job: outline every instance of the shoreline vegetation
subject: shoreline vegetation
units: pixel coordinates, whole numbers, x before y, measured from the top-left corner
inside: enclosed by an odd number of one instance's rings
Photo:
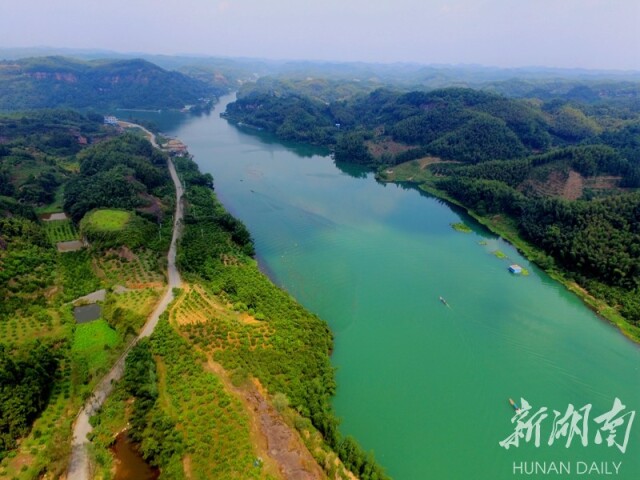
[[[640,88],[613,81],[596,95],[595,84],[568,81],[569,90],[561,93],[542,81],[531,98],[505,84],[501,95],[488,90],[455,87],[409,92],[392,87],[354,90],[339,100],[310,80],[265,78],[241,88],[234,103],[228,105],[225,119],[256,125],[286,141],[298,141],[329,147],[337,164],[352,164],[373,171],[380,182],[406,182],[465,210],[480,223],[515,245],[526,257],[581,298],[590,309],[617,326],[628,338],[640,343],[640,216],[640,160],[637,147],[640,143]]]
[[[545,268],[535,260],[546,254],[542,250],[532,245],[520,236],[515,230],[514,226],[500,215],[489,217],[481,215],[436,187],[432,182],[411,179],[395,180],[387,180],[377,172],[375,178],[384,183],[412,184],[424,192],[462,209],[480,224],[512,245],[526,258],[536,265],[553,279],[562,284],[566,289],[574,294],[591,310],[600,318],[616,326],[625,337],[640,345],[640,328],[631,324],[614,308],[602,300],[598,299],[585,289],[567,277],[565,273],[555,268]]]

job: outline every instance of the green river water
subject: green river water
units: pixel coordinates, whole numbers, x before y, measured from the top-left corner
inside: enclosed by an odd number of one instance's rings
[[[592,478],[640,479],[640,417],[628,428],[630,415],[617,427],[615,441],[621,445],[629,432],[625,453],[606,442],[596,445],[597,416],[610,411],[617,396],[627,408],[618,415],[640,410],[640,348],[585,307],[582,302],[518,254],[516,250],[453,207],[408,187],[378,184],[371,174],[335,165],[326,152],[298,146],[283,145],[259,132],[239,129],[218,116],[232,97],[225,97],[210,116],[187,117],[176,114],[144,115],[169,133],[183,139],[203,172],[212,173],[218,195],[227,208],[247,225],[254,238],[261,268],[301,303],[327,321],[336,335],[333,362],[337,370],[338,392],[334,402],[343,434],[353,435],[397,480],[433,479]],[[543,406],[549,416],[540,423],[540,446],[522,439],[518,448],[504,449],[498,444],[514,432],[509,397],[519,402],[523,396],[532,407],[529,418]],[[556,409],[563,415],[571,403],[578,409],[591,404],[584,447],[578,434],[567,449],[565,435],[548,445]],[[506,269],[513,262],[529,270],[530,276],[513,276]],[[462,221],[473,228],[470,234],[456,232],[449,224]],[[491,253],[499,248],[509,259],[500,259]],[[438,301],[442,295],[450,306]],[[527,474],[535,466],[537,474]]]

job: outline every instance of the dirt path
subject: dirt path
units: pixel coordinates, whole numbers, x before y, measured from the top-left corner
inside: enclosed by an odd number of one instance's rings
[[[130,344],[105,377],[98,384],[90,398],[79,413],[74,425],[71,457],[67,474],[67,480],[89,480],[91,476],[91,467],[88,452],[88,435],[92,430],[89,419],[100,407],[113,389],[113,383],[122,377],[124,369],[125,360],[132,347],[142,338],[150,336],[157,324],[160,316],[173,299],[173,288],[181,287],[181,278],[175,265],[177,240],[179,236],[183,210],[182,198],[184,192],[173,163],[168,159],[168,166],[176,191],[176,209],[174,217],[173,233],[168,255],[168,288],[149,318],[138,337]],[[150,136],[150,140],[153,146],[158,148],[154,135],[142,127],[132,124],[127,126],[141,128]]]
[[[145,134],[151,143],[153,147],[160,149],[159,145],[157,144],[155,135],[143,126],[129,122],[119,120],[118,123],[121,127],[126,128],[138,128],[142,130]]]
[[[577,172],[573,170],[570,170],[567,180],[563,188],[562,197],[569,200],[575,200],[581,197],[583,193],[583,189],[584,181],[582,176]]]

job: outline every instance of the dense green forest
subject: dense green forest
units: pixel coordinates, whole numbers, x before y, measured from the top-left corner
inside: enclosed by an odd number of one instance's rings
[[[401,143],[404,147],[400,153],[391,150],[385,155],[372,155],[366,160],[370,165],[397,163],[429,154],[443,158],[470,163],[518,158],[563,146],[580,143],[602,144],[624,149],[627,157],[637,130],[640,102],[630,101],[621,107],[616,100],[602,105],[583,104],[554,99],[544,103],[538,99],[514,99],[485,91],[460,88],[407,92],[385,89],[354,88],[339,98],[324,91],[335,83],[328,82],[316,91],[309,83],[263,81],[241,90],[237,101],[229,105],[226,113],[230,119],[270,131],[284,139],[316,143],[331,146],[370,142],[382,144],[392,141]],[[336,151],[336,160],[353,161],[343,157],[339,147]]]
[[[548,270],[557,270],[612,306],[632,324],[640,326],[640,231],[637,189],[640,185],[640,84],[626,81],[563,82],[529,81],[515,85],[475,90],[464,88],[449,88],[426,91],[408,91],[362,87],[359,92],[347,81],[345,96],[338,98],[324,93],[317,80],[282,81],[265,79],[240,91],[237,101],[226,108],[229,120],[259,127],[288,140],[315,143],[331,147],[336,161],[366,165],[377,171],[381,181],[393,177],[393,169],[409,163],[420,173],[405,179],[422,184],[430,193],[443,194],[484,217],[498,218],[504,214],[519,236],[539,249],[533,259]],[[507,92],[511,97],[500,95],[498,91]]]
[[[0,110],[10,110],[59,107],[100,109],[113,108],[156,109],[179,109],[187,105],[210,105],[211,99],[225,91],[178,72],[169,71],[141,59],[84,61],[62,57],[39,57],[9,61],[0,61]]]
[[[58,365],[54,346],[35,342],[15,349],[0,343],[0,457],[16,446],[16,440],[27,433],[31,424],[47,404]]]
[[[97,207],[106,207],[130,209],[146,207],[150,205],[150,194],[156,189],[169,185],[169,178],[166,169],[166,158],[151,146],[147,140],[133,134],[127,134],[110,140],[84,150],[77,158],[79,162],[79,175],[74,176],[65,186],[64,207],[77,222],[88,212]]]

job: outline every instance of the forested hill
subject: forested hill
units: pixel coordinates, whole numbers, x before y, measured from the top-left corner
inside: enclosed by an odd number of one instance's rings
[[[459,202],[502,233],[531,248],[529,256],[547,270],[580,285],[615,309],[610,319],[621,313],[632,325],[640,326],[640,197],[636,191],[640,186],[640,104],[636,96],[585,95],[582,100],[566,100],[566,95],[554,96],[554,86],[542,91],[539,98],[517,99],[486,91],[458,88],[405,92],[388,89],[371,90],[364,84],[358,94],[349,83],[350,93],[339,100],[332,97],[319,81],[277,82],[263,80],[256,85],[244,88],[227,110],[228,119],[268,130],[285,140],[302,141],[331,146],[336,161],[361,164],[376,169],[381,181],[410,181],[431,192]],[[640,329],[629,334],[640,339]]]
[[[83,61],[62,57],[40,57],[0,62],[0,110],[65,107],[102,109],[114,107],[148,109],[178,109],[188,105],[200,105],[221,92],[203,82],[177,72],[166,70],[142,59]]]
[[[602,143],[618,148],[628,144],[629,135],[640,121],[640,102],[633,96],[625,102],[602,99],[597,102],[578,102],[555,98],[545,101],[538,99],[514,99],[486,91],[458,88],[406,92],[388,89],[372,89],[371,85],[356,85],[352,82],[321,81],[317,79],[293,82],[262,79],[257,85],[246,86],[239,92],[237,101],[228,106],[227,113],[230,119],[267,130],[286,140],[303,141],[334,146],[337,160],[373,165],[398,163],[428,154],[446,159],[475,163],[490,160],[504,160],[547,151],[552,148],[582,143]]]

